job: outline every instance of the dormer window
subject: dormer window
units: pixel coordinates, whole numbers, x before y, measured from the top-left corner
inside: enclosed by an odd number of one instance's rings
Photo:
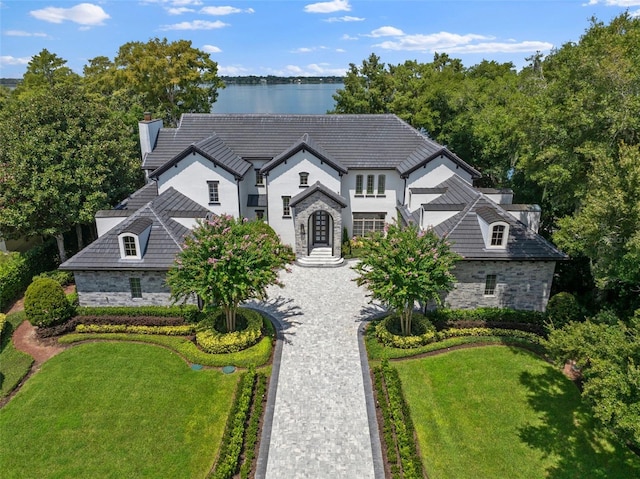
[[[137,252],[138,248],[136,246],[136,237],[132,235],[122,236],[122,242],[124,254],[123,256],[128,258],[134,257],[134,258],[138,256]]]
[[[503,245],[505,226],[503,225],[494,225],[492,229],[491,244],[491,246],[501,246]]]
[[[152,224],[152,220],[148,218],[137,218],[125,227],[118,236],[118,240],[121,258],[124,260],[141,260],[144,255]]]
[[[490,241],[489,246],[495,248],[505,248],[507,241],[509,228],[507,223],[493,223],[490,227]]]

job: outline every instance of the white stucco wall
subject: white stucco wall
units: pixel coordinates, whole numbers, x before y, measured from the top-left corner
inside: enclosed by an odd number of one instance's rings
[[[218,166],[196,153],[188,156],[160,175],[157,182],[159,194],[172,187],[199,204],[218,214],[228,214],[236,217],[240,216],[238,197],[238,189],[234,176],[222,167]],[[219,191],[220,205],[209,205],[209,196],[208,181],[219,181]]]
[[[125,216],[119,217],[114,217],[109,216],[109,217],[95,217],[96,226],[98,237],[102,236],[113,228],[117,225],[121,223],[129,217]]]
[[[385,220],[388,223],[393,223],[397,216],[397,210],[396,208],[398,200],[402,201],[402,194],[404,186],[404,182],[400,177],[397,171],[392,169],[386,170],[361,170],[351,169],[348,174],[343,176],[342,181],[342,187],[343,195],[348,201],[348,206],[343,209],[343,227],[346,227],[350,236],[352,236],[353,218],[353,213],[386,213]],[[373,195],[366,195],[367,175],[374,175],[375,178]],[[378,195],[378,176],[382,174],[385,175],[385,195]],[[363,175],[363,195],[356,195],[356,179],[357,175]]]
[[[268,222],[285,244],[295,247],[295,240],[293,216],[288,218],[283,216],[282,196],[294,197],[306,189],[300,186],[300,172],[308,173],[308,185],[311,186],[318,181],[331,191],[341,194],[341,185],[339,173],[329,165],[322,162],[308,151],[304,150],[297,153],[271,170],[266,178],[268,199]]]
[[[426,229],[433,227],[441,223],[458,214],[460,211],[457,210],[453,211],[422,211],[421,228]]]
[[[406,197],[408,202],[409,193],[408,188],[432,188],[437,186],[455,174],[472,185],[472,178],[470,174],[458,166],[445,156],[441,156],[428,163],[423,167],[416,170],[409,175],[406,182]],[[412,202],[412,207],[416,206]]]

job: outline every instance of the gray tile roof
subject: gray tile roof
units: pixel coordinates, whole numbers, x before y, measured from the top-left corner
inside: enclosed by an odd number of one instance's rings
[[[93,270],[168,270],[171,266],[177,253],[181,250],[181,244],[190,230],[172,219],[171,216],[180,217],[199,217],[204,218],[208,212],[207,208],[202,207],[180,193],[171,188],[136,211],[128,218],[61,265],[59,269],[72,271]],[[146,250],[141,260],[121,260],[118,239],[118,235],[124,232],[129,231],[142,224],[152,224]],[[192,216],[197,212],[199,216]]]
[[[139,217],[134,220],[130,222],[127,222],[127,226],[121,229],[119,234],[126,233],[131,233],[137,235],[139,235],[154,223],[150,218],[144,217]]]
[[[443,153],[475,176],[481,176],[478,172],[447,149],[428,138],[394,115],[289,115],[267,114],[184,114],[181,119],[179,127],[175,129],[164,128],[160,130],[155,149],[145,157],[143,169],[155,170],[182,153],[191,145],[199,142],[215,134],[235,154],[244,159],[273,159],[287,151],[306,134],[313,141],[314,147],[320,149],[326,157],[348,169],[397,169],[401,174],[405,174],[433,159]]]
[[[212,162],[220,166],[230,172],[236,177],[241,178],[248,170],[252,168],[252,164],[246,161],[240,157],[229,148],[221,138],[214,134],[187,146],[186,148],[173,157],[169,158],[160,166],[149,174],[150,178],[155,178],[192,153],[197,153]]]
[[[295,207],[298,203],[312,194],[318,191],[322,193],[335,201],[343,207],[347,207],[347,200],[335,192],[330,190],[319,182],[317,182],[312,185],[297,195],[290,199],[290,206]]]
[[[340,173],[346,174],[347,170],[338,159],[334,158],[318,144],[310,138],[309,134],[307,132],[289,148],[264,165],[261,169],[261,173],[267,173],[276,166],[292,156],[299,151],[303,149],[306,149],[336,170]]]
[[[457,214],[434,227],[434,231],[441,237],[446,236],[452,244],[452,248],[466,260],[563,260],[568,257],[549,242],[517,220],[501,206],[488,199],[485,195],[454,175],[437,187],[447,187],[447,192],[429,204],[454,205],[464,203],[465,207]],[[509,226],[509,233],[506,248],[486,248],[478,217],[479,216],[489,223],[500,221],[506,222]]]
[[[96,213],[95,217],[124,217],[132,215],[134,212],[154,199],[158,196],[157,184],[152,182],[147,184],[132,194],[122,201],[111,210],[100,210]]]

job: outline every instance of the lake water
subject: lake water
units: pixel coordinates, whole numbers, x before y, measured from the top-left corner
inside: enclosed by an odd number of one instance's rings
[[[212,113],[271,113],[294,114],[324,114],[335,107],[335,102],[332,96],[338,88],[343,88],[344,84],[326,83],[318,84],[285,84],[263,85],[241,85],[231,84],[220,90],[218,97],[212,108]]]

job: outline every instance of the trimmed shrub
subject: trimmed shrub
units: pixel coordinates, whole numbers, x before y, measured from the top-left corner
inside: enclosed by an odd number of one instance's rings
[[[396,314],[390,314],[378,323],[375,328],[375,332],[378,339],[384,345],[396,348],[406,349],[418,347],[432,342],[436,340],[436,330],[434,325],[422,314],[414,313],[412,320],[412,328],[410,336],[404,336],[400,334],[400,330],[399,319]]]
[[[201,322],[199,329],[196,333],[196,342],[201,349],[209,353],[215,354],[236,352],[247,348],[257,343],[262,336],[262,332],[263,318],[258,312],[247,309],[241,308],[238,311],[238,325],[242,325],[246,321],[246,326],[244,329],[228,333],[220,332],[221,326],[216,327],[216,323],[224,323],[224,313],[221,309],[217,311],[206,320]]]
[[[9,306],[11,302],[22,294],[32,281],[33,276],[37,275],[41,272],[54,269],[57,265],[57,249],[53,240],[38,246],[23,254],[17,253],[11,253],[8,259],[4,261],[0,264],[0,310],[3,310]]]
[[[145,306],[129,307],[125,306],[103,307],[78,307],[76,311],[77,316],[89,317],[106,316],[119,316],[133,318],[144,316],[149,317],[157,317],[168,318],[172,317],[183,318],[186,322],[193,323],[202,319],[202,314],[195,305],[185,305],[181,306],[174,306],[170,307],[162,306]]]
[[[165,326],[141,326],[121,324],[117,325],[111,324],[106,325],[90,324],[78,324],[75,331],[79,333],[120,333],[143,334],[148,334],[174,336],[186,336],[194,333],[195,325]]]
[[[2,337],[2,333],[6,322],[6,315],[2,313],[0,313],[0,338]]]
[[[556,328],[560,328],[566,324],[573,321],[579,321],[584,320],[584,312],[573,295],[567,292],[560,292],[551,297],[547,305],[546,313],[548,321],[551,327]]]
[[[66,297],[62,286],[54,280],[47,278],[38,278],[26,290],[24,302],[24,306],[27,318],[34,326],[44,327],[62,323],[68,320],[73,315],[73,310]]]

